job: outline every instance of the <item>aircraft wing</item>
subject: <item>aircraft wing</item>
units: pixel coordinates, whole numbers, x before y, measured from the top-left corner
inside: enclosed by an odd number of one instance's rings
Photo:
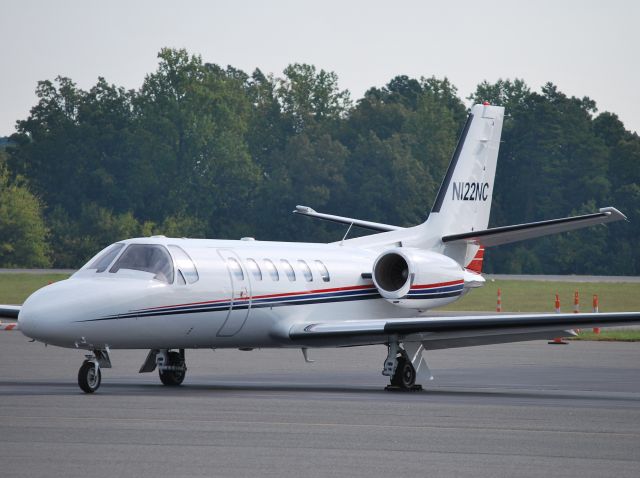
[[[449,348],[544,339],[573,335],[571,329],[629,325],[640,324],[640,312],[623,312],[619,313],[553,314],[525,314],[519,315],[501,314],[480,316],[428,317],[406,319],[395,318],[376,320],[352,320],[295,324],[288,330],[288,338],[295,343],[308,347],[329,346],[349,346],[387,343],[390,336],[397,336],[401,341],[418,342],[424,343],[426,349]]]
[[[625,215],[613,207],[599,208],[599,212],[590,214],[523,224],[507,226],[459,234],[450,235],[442,237],[443,243],[470,242],[487,247],[500,245],[557,233],[570,231],[594,225],[626,219]]]

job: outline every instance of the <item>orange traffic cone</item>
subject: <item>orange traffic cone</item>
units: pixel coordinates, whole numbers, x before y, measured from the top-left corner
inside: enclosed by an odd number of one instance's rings
[[[560,313],[560,303],[559,294],[555,293],[555,311],[556,313]],[[548,344],[562,344],[566,346],[567,342],[563,341],[562,337],[558,337],[551,340],[553,341],[548,342]]]
[[[593,310],[592,308],[593,313],[598,313],[599,311],[599,304],[598,295],[593,295]],[[600,334],[600,327],[597,327],[593,328],[593,333],[596,334]]]

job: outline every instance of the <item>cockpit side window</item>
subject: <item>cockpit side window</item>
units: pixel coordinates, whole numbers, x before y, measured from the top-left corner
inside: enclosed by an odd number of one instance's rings
[[[117,243],[110,246],[86,267],[86,269],[95,269],[97,274],[98,273],[104,272],[126,244]]]
[[[186,281],[182,273],[178,268],[176,275],[176,282],[180,285],[186,285]]]
[[[168,247],[174,258],[174,262],[176,267],[188,284],[196,283],[199,279],[199,275],[193,261],[187,253],[181,248],[175,245],[169,245]]]
[[[111,273],[115,273],[122,269],[126,269],[147,272],[154,274],[154,279],[166,283],[172,283],[174,278],[174,273],[173,262],[170,255],[164,247],[160,245],[130,244],[109,271]]]

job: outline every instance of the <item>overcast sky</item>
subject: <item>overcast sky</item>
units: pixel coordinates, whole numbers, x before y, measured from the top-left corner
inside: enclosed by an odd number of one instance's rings
[[[551,80],[567,95],[588,96],[597,101],[599,110],[617,113],[628,129],[640,132],[640,2],[629,0],[585,1],[540,0],[534,1],[455,0],[451,2],[350,0],[282,1],[165,1],[161,0],[59,1],[2,0],[0,7],[0,136],[12,134],[16,120],[25,118],[36,101],[34,92],[37,81],[66,75],[86,90],[100,77],[125,88],[139,88],[146,74],[156,69],[158,52],[162,47],[184,47],[207,62],[234,66],[249,72],[256,68],[279,75],[288,63],[305,62],[338,73],[341,87],[349,89],[356,100],[371,86],[382,86],[395,75],[448,77],[465,99],[483,79],[493,82],[499,78],[523,78],[534,90]]]

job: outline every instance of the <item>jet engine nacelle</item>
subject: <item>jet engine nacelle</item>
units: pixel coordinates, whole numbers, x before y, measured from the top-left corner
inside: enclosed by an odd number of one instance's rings
[[[424,310],[443,305],[453,301],[463,293],[464,287],[464,269],[453,259],[438,253],[415,249],[398,247],[384,252],[375,260],[373,268],[372,279],[382,297],[391,303],[399,307]]]

